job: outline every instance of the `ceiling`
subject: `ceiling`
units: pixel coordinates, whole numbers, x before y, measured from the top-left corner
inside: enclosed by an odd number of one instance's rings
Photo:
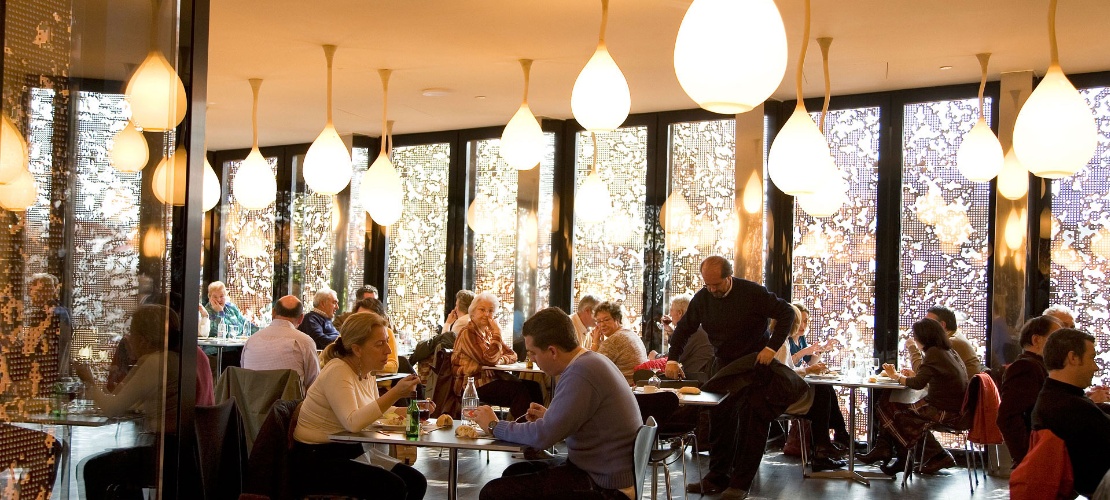
[[[250,147],[251,78],[262,78],[259,117],[261,146],[311,142],[324,126],[326,66],[321,44],[338,44],[334,67],[335,125],[340,134],[381,135],[382,92],[376,69],[392,68],[388,113],[397,134],[504,125],[518,108],[523,84],[518,58],[534,58],[529,102],[536,116],[571,120],[570,95],[575,78],[596,47],[601,8],[597,0],[488,0],[465,2],[454,0],[214,0],[211,5],[207,138],[209,151]],[[882,0],[813,0],[811,39],[805,69],[805,96],[820,96],[823,89],[817,36],[833,37],[830,66],[833,95],[976,82],[979,76],[977,52],[991,52],[990,79],[998,79],[1001,72],[1033,70],[1040,76],[1048,65],[1047,21],[1048,0],[931,0],[926,3]],[[673,58],[674,38],[690,0],[611,0],[607,44],[630,84],[633,113],[695,108],[674,77]],[[1061,63],[1066,74],[1110,70],[1110,37],[1104,36],[1110,5],[1106,0],[1062,0],[1057,15]],[[776,0],[786,25],[791,62],[774,99],[794,99],[794,68],[799,54],[803,12],[803,0]],[[429,87],[449,90],[437,98],[421,95]]]

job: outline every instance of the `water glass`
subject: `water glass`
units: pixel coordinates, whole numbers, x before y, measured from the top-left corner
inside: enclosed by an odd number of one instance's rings
[[[217,339],[223,339],[227,338],[228,334],[228,325],[220,321],[217,328]]]

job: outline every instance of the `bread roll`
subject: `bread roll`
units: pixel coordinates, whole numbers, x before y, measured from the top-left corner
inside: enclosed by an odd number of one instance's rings
[[[436,425],[439,427],[452,427],[454,422],[452,417],[447,414],[441,414],[436,421]]]
[[[469,438],[471,439],[478,438],[480,434],[477,428],[469,425],[462,425],[455,429],[455,433],[457,437],[464,438]]]
[[[701,393],[701,390],[699,388],[691,386],[684,386],[679,389],[679,392],[683,394],[696,395]]]

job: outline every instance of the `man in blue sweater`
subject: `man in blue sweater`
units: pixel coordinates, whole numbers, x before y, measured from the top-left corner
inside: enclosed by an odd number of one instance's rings
[[[338,308],[338,300],[335,291],[328,288],[323,288],[316,292],[313,299],[313,310],[305,314],[298,329],[312,338],[318,350],[322,350],[339,337],[339,332],[333,324],[332,321]]]
[[[679,321],[672,336],[668,360],[681,359],[688,340],[700,327],[706,332],[715,352],[713,372],[746,355],[758,353],[757,362],[767,366],[787,338],[794,320],[793,308],[761,285],[732,276],[733,268],[728,260],[719,256],[710,256],[702,261],[700,271],[705,287],[694,295],[685,314]],[[710,410],[710,472],[698,483],[688,484],[687,492],[706,494],[726,493],[722,498],[741,499],[746,497],[757,472],[766,444],[770,421],[750,410],[743,398],[730,397]],[[682,378],[682,370],[677,361],[668,361],[665,374],[671,378]],[[773,336],[767,329],[769,319],[777,320]],[[742,429],[737,421],[744,421]]]
[[[597,492],[605,498],[628,500],[634,496],[632,458],[636,435],[642,424],[637,403],[623,375],[607,357],[580,347],[571,319],[562,310],[552,307],[538,312],[524,323],[522,329],[526,350],[538,367],[549,377],[561,376],[548,409],[533,402],[525,416],[528,421],[522,423],[499,421],[490,407],[481,405],[476,419],[480,426],[499,439],[524,444],[536,449],[546,449],[565,438],[569,454],[564,462],[540,461],[519,462],[506,468],[502,477],[487,483],[480,493],[481,500],[553,498],[572,498],[575,493]]]

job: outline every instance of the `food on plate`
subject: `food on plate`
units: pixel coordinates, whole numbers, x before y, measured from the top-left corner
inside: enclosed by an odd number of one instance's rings
[[[478,429],[472,426],[468,425],[462,425],[455,429],[455,433],[457,437],[474,439],[479,437],[480,433]]]
[[[688,386],[684,386],[679,389],[679,392],[683,394],[696,395],[701,393],[701,391],[698,387]]]
[[[454,422],[452,417],[447,414],[441,414],[437,419],[435,424],[439,427],[452,427]]]
[[[405,417],[392,411],[388,411],[379,418],[377,423],[381,425],[400,425],[404,424]]]

